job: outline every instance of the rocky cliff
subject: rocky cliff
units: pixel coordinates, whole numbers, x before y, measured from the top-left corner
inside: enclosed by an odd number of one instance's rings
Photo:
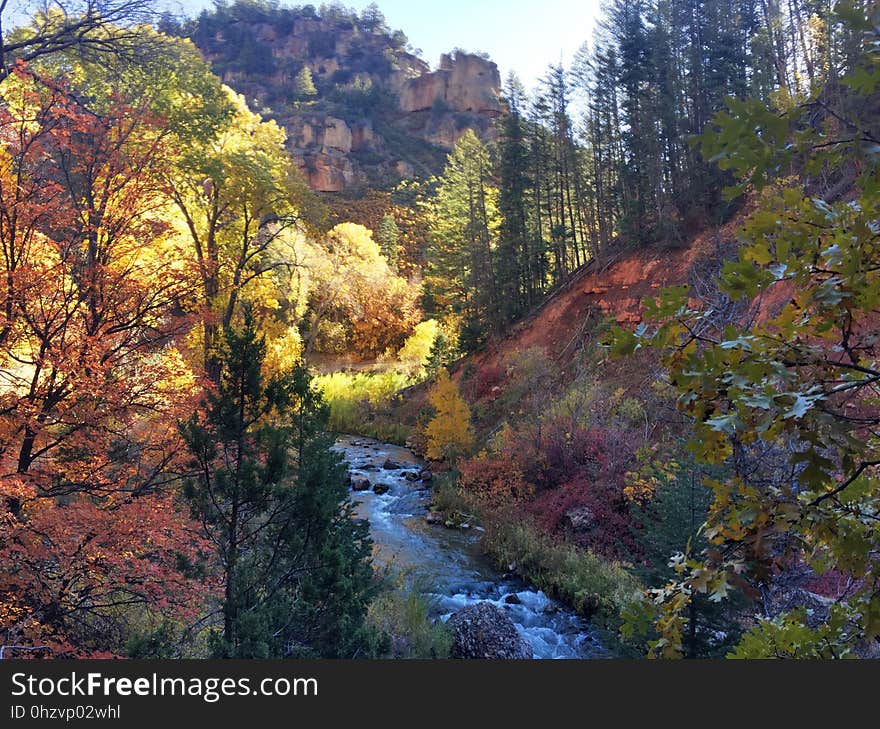
[[[288,131],[290,150],[313,190],[332,193],[364,184],[387,188],[400,179],[435,174],[441,170],[446,154],[468,128],[487,140],[495,134],[493,120],[504,112],[498,67],[485,56],[458,51],[443,55],[436,71],[409,48],[401,32],[392,32],[380,21],[336,8],[320,17],[311,7],[291,9],[240,3],[205,12],[185,29],[226,83],[244,95],[253,108],[283,124]]]

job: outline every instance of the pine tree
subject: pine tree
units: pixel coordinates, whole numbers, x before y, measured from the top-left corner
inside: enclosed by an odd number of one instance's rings
[[[359,25],[365,32],[374,33],[382,33],[386,34],[391,33],[385,17],[378,5],[374,2],[368,5],[361,13]]]
[[[528,150],[525,137],[524,121],[521,110],[524,102],[524,92],[521,81],[512,73],[508,78],[505,96],[509,111],[501,123],[501,136],[498,146],[499,197],[498,202],[501,219],[499,231],[497,275],[502,318],[506,322],[514,321],[532,306],[536,299],[536,284],[532,270],[532,260],[530,251],[527,200],[529,181],[526,175],[528,166]]]
[[[389,213],[384,215],[376,231],[376,240],[384,257],[392,271],[397,273],[398,269],[398,250],[400,235],[400,231],[392,214]]]
[[[493,169],[487,150],[472,131],[468,130],[459,141],[450,155],[440,180],[430,223],[429,268],[428,287],[439,309],[454,310],[463,315],[464,323],[460,343],[463,349],[470,350],[479,345],[488,333],[500,329],[499,306],[495,265],[495,252],[498,225],[497,190],[493,184]]]
[[[294,80],[294,95],[296,100],[306,100],[311,98],[317,96],[318,92],[314,82],[311,70],[308,66],[304,66],[298,73]]]
[[[362,624],[372,592],[371,545],[366,524],[352,519],[342,468],[324,431],[327,413],[303,366],[265,381],[261,372],[266,349],[252,315],[246,312],[241,329],[225,328],[220,381],[216,392],[208,395],[204,413],[182,424],[181,431],[192,458],[192,474],[184,489],[194,515],[203,525],[206,538],[214,545],[221,572],[223,625],[211,638],[214,657],[257,658],[296,656],[350,657],[368,641]]]
[[[719,477],[721,469],[702,469],[692,462],[663,476],[652,499],[647,503],[634,507],[634,515],[640,527],[637,538],[645,558],[636,571],[647,587],[660,587],[675,576],[675,567],[670,565],[669,556],[690,550],[699,551],[706,547],[708,543],[701,528],[706,519],[712,499],[711,491],[704,485],[703,479],[709,476]],[[683,653],[689,658],[722,658],[736,642],[742,630],[733,618],[728,605],[720,605],[703,595],[695,595],[688,609],[688,625],[682,645]]]

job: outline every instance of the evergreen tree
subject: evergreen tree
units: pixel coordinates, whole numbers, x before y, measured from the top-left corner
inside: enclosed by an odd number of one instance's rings
[[[498,146],[499,156],[498,164],[499,186],[498,206],[501,219],[499,231],[497,274],[502,317],[505,322],[511,322],[520,316],[536,302],[536,290],[540,282],[536,282],[532,268],[532,259],[529,242],[529,218],[527,210],[527,196],[529,181],[527,177],[528,161],[528,149],[525,136],[525,122],[521,111],[524,101],[524,91],[518,78],[512,73],[507,80],[506,97],[509,113],[503,117],[501,124],[501,135]]]
[[[702,481],[709,476],[716,477],[723,475],[720,469],[702,469],[692,462],[671,469],[668,461],[663,466],[670,472],[662,477],[651,500],[634,508],[634,515],[639,524],[638,540],[644,556],[637,572],[646,586],[659,587],[675,577],[675,567],[670,565],[670,555],[704,549],[708,543],[701,528],[707,517],[713,494]],[[689,606],[687,631],[683,641],[683,653],[689,658],[722,658],[738,640],[741,629],[732,616],[728,605],[720,605],[704,595],[697,595]],[[738,598],[737,605],[744,601]]]
[[[429,269],[428,288],[438,308],[462,313],[464,321],[460,343],[463,349],[468,350],[477,347],[489,332],[498,330],[500,323],[495,265],[495,250],[498,224],[497,190],[492,183],[492,166],[487,150],[472,131],[467,130],[448,157],[446,168],[440,179],[430,223]]]
[[[392,214],[389,213],[384,215],[376,232],[376,240],[384,257],[392,271],[397,273],[398,269],[398,250],[400,235],[400,231]]]
[[[311,69],[307,66],[303,66],[294,79],[294,95],[297,100],[305,100],[317,96],[318,92],[313,80]]]
[[[296,656],[350,657],[369,641],[362,622],[372,593],[371,544],[366,523],[353,520],[340,462],[323,430],[328,415],[303,366],[264,381],[261,369],[267,350],[252,315],[246,312],[241,329],[225,328],[221,375],[217,391],[208,395],[204,412],[180,426],[192,459],[193,475],[186,481],[185,494],[209,541],[214,545],[221,570],[223,626],[211,637],[214,657],[261,658]]]
[[[390,32],[384,15],[378,5],[374,2],[369,4],[361,13],[359,25],[365,32],[374,33],[382,33],[386,34]]]
[[[461,316],[461,344],[466,351],[534,307],[550,288],[564,282],[577,269],[616,246],[685,245],[699,229],[724,222],[742,203],[722,197],[733,177],[705,158],[696,141],[714,115],[724,109],[726,99],[752,93],[783,108],[856,63],[859,41],[852,25],[839,22],[844,15],[867,16],[870,4],[857,0],[850,11],[824,0],[608,0],[591,49],[581,48],[570,70],[551,65],[536,94],[527,100],[513,78],[504,90],[509,112],[498,123],[497,159],[487,171],[475,143],[462,139],[468,158],[457,149],[440,181],[426,302]],[[498,228],[496,241],[489,215],[481,219],[472,193],[487,181],[497,180]],[[572,117],[576,107],[585,110],[580,120]],[[480,179],[480,185],[468,188],[467,181]]]

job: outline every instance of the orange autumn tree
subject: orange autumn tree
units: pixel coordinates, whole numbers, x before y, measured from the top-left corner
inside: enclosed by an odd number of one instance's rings
[[[177,250],[158,178],[167,155],[161,126],[144,112],[117,99],[107,115],[92,113],[60,83],[42,80],[21,63],[0,87],[0,249],[3,287],[0,302],[0,644],[16,656],[36,648],[57,655],[91,655],[119,651],[139,610],[151,609],[182,616],[199,607],[195,583],[177,568],[199,560],[199,541],[176,508],[166,480],[179,448],[176,421],[188,412],[196,384],[173,345],[192,326],[186,311],[194,279]]]
[[[344,346],[365,358],[399,350],[422,316],[418,304],[422,287],[399,276],[390,268],[370,230],[355,223],[340,223],[330,230],[322,245],[314,247],[309,265],[313,282],[309,300],[307,350],[320,349],[322,335],[329,329],[344,331]]]

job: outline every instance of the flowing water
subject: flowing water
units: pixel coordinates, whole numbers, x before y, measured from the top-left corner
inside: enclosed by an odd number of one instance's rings
[[[338,439],[335,447],[344,456],[354,479],[363,478],[389,487],[388,492],[380,495],[369,490],[352,493],[359,517],[369,520],[374,547],[374,562],[380,566],[389,566],[401,572],[411,584],[426,585],[435,616],[445,621],[454,612],[464,606],[482,601],[489,601],[504,610],[533,649],[536,658],[599,658],[608,656],[588,622],[575,613],[514,577],[499,572],[481,555],[478,544],[479,534],[477,529],[458,530],[427,524],[425,518],[431,498],[430,485],[406,480],[405,473],[421,470],[425,465],[407,449],[356,436],[345,436]],[[383,469],[389,459],[401,468]]]

